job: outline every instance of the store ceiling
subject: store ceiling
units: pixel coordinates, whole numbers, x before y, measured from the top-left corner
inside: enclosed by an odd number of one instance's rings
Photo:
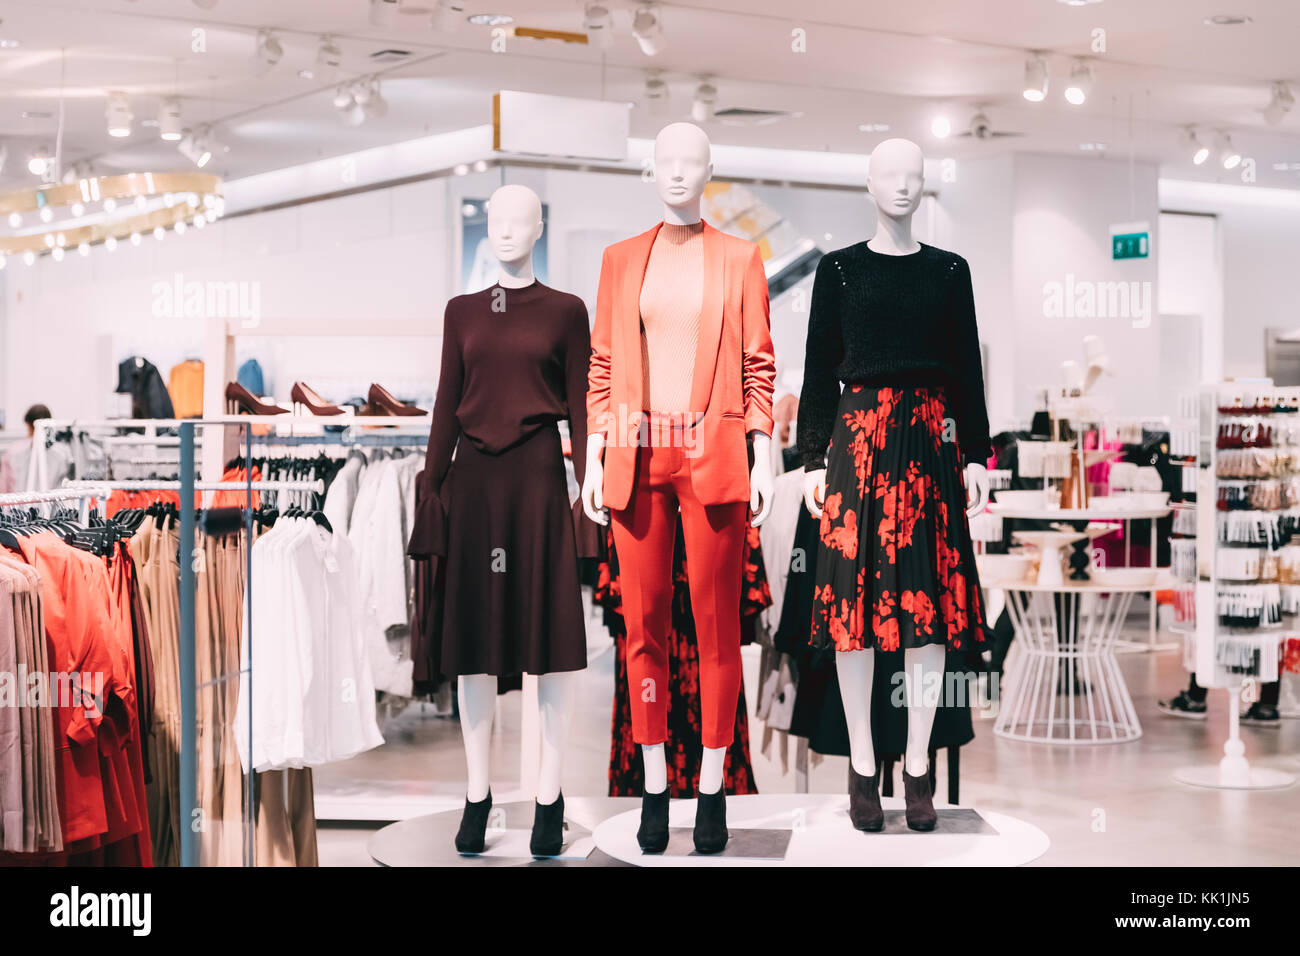
[[[1111,0],[1075,7],[1056,0],[910,0],[906,3],[812,0],[685,0],[662,7],[663,52],[645,57],[631,34],[631,0],[603,0],[613,11],[615,39],[611,49],[510,37],[505,54],[491,52],[491,27],[462,23],[456,33],[434,33],[427,17],[397,13],[391,29],[370,25],[367,0],[220,0],[208,11],[189,0],[7,0],[0,9],[0,40],[19,43],[0,50],[0,139],[9,153],[0,186],[32,185],[24,156],[38,145],[53,148],[63,90],[65,163],[90,159],[98,172],[185,167],[187,162],[149,126],[164,96],[179,95],[187,127],[212,121],[228,149],[212,163],[213,170],[230,178],[490,121],[490,93],[502,88],[632,101],[634,135],[648,136],[672,118],[685,118],[700,74],[711,74],[719,89],[718,108],[777,110],[791,115],[767,125],[710,125],[714,142],[864,152],[886,135],[908,135],[936,156],[968,157],[1010,150],[1082,154],[1081,145],[1102,143],[1111,160],[1136,158],[1161,162],[1171,176],[1237,182],[1214,161],[1193,168],[1178,136],[1185,124],[1230,131],[1240,152],[1255,160],[1259,184],[1300,188],[1300,108],[1272,126],[1262,116],[1272,80],[1286,79],[1300,91],[1300,4],[1287,0]],[[333,34],[342,50],[344,77],[381,72],[388,114],[353,128],[343,125],[332,105],[334,84],[298,74],[314,69],[321,34]],[[517,25],[580,31],[580,0],[466,0],[466,13],[509,14]],[[1083,107],[1069,107],[1060,96],[1073,57],[1089,55],[1093,28],[1104,28],[1107,52],[1092,56],[1097,82]],[[928,129],[935,112],[946,111],[959,132],[981,105],[997,128],[1026,134],[986,141],[932,138]],[[1046,102],[1030,105],[1019,95],[1029,50],[1047,53],[1053,80]],[[105,100],[110,89],[129,93],[136,120],[130,138],[113,140],[106,133]],[[261,72],[252,55],[258,28],[273,29],[285,49],[278,66]],[[648,69],[661,68],[672,92],[670,113],[652,114],[643,92]],[[1251,16],[1246,26],[1212,27],[1204,18],[1227,13]],[[391,64],[375,63],[371,55],[386,49],[408,50],[410,56]],[[806,29],[808,52],[791,53],[792,29]],[[204,28],[206,52],[194,52],[192,30]],[[859,132],[860,124],[889,124],[889,132]],[[405,5],[431,6],[437,0],[401,0]]]

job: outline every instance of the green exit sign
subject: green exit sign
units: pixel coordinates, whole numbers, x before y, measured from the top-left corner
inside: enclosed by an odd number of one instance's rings
[[[1115,260],[1139,258],[1145,258],[1149,257],[1150,244],[1148,232],[1133,232],[1112,235],[1112,257]]]

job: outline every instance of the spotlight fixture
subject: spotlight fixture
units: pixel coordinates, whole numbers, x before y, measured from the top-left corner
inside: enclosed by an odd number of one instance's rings
[[[952,127],[951,122],[947,115],[941,113],[935,116],[931,123],[931,132],[933,136],[940,139],[947,138],[951,133]]]
[[[434,30],[440,32],[454,32],[458,30],[465,13],[465,6],[463,0],[437,0],[435,9],[432,15],[431,25]]]
[[[1023,97],[1030,102],[1042,102],[1046,97],[1049,84],[1049,69],[1046,59],[1038,54],[1033,54],[1026,62],[1024,70],[1024,78],[1022,90]]]
[[[1235,147],[1229,134],[1224,133],[1220,135],[1219,146],[1219,159],[1225,171],[1234,169],[1243,161],[1240,153]]]
[[[714,117],[718,93],[717,88],[710,77],[702,77],[700,82],[695,91],[691,108],[691,118],[698,123],[710,122]]]
[[[1270,125],[1278,125],[1294,106],[1296,100],[1286,81],[1275,81],[1271,87],[1270,102],[1263,112],[1264,119]]]
[[[185,135],[178,144],[178,150],[188,159],[200,168],[205,167],[210,161],[214,152],[209,128],[205,126]]]
[[[343,53],[332,36],[326,35],[321,37],[316,59],[316,68],[312,73],[312,77],[328,83],[336,79],[342,63]]]
[[[353,127],[358,126],[365,120],[366,114],[363,105],[356,99],[357,88],[355,84],[339,86],[335,92],[332,102],[341,120],[345,125]]]
[[[609,8],[600,2],[586,3],[584,11],[583,28],[587,35],[589,44],[595,47],[603,49],[609,48],[613,44],[612,18]]]
[[[109,92],[106,110],[107,130],[109,135],[115,138],[124,138],[130,136],[132,127],[133,116],[128,98],[124,92]]]
[[[354,100],[363,110],[366,117],[382,118],[387,115],[388,105],[382,94],[378,77],[372,76],[358,82],[355,86],[353,96]]]
[[[369,22],[375,27],[392,27],[394,16],[398,8],[398,0],[370,0],[369,7]]]
[[[256,40],[255,51],[255,57],[263,69],[269,70],[277,65],[282,58],[284,53],[283,46],[273,33],[267,30],[259,30]]]
[[[661,50],[663,39],[663,29],[660,15],[652,4],[644,4],[636,10],[633,19],[632,29],[633,35],[637,41],[643,54],[647,56],[656,56]]]
[[[1183,132],[1183,145],[1193,164],[1198,166],[1204,164],[1210,155],[1210,149],[1200,141],[1194,128],[1189,127]]]
[[[159,110],[158,125],[160,138],[164,141],[175,142],[182,140],[183,134],[180,100],[174,98],[168,98],[163,100]]]
[[[1072,67],[1068,83],[1064,91],[1064,98],[1072,105],[1078,106],[1083,104],[1091,93],[1093,82],[1093,76],[1091,67],[1085,60],[1077,60]]]
[[[35,176],[44,177],[50,166],[50,158],[48,150],[44,147],[39,147],[28,157],[27,167],[30,173]]]

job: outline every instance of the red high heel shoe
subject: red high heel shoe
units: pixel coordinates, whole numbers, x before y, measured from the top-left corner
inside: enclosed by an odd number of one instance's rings
[[[225,396],[228,414],[271,415],[289,414],[290,410],[271,403],[264,403],[237,382],[229,382],[225,390]]]
[[[399,401],[380,385],[372,384],[369,389],[368,400],[371,415],[424,416],[428,412],[413,405]]]
[[[326,402],[321,396],[302,382],[295,382],[291,391],[291,399],[295,404],[304,408],[312,415],[321,416],[336,416],[346,414],[346,410],[340,406]]]

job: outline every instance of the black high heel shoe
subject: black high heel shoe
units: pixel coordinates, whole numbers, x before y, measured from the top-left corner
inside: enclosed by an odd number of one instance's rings
[[[557,856],[563,848],[564,827],[564,802],[562,792],[552,804],[544,805],[536,802],[534,823],[530,840],[530,852],[536,857],[550,857]]]
[[[697,812],[694,830],[694,842],[697,852],[704,854],[713,854],[723,851],[729,838],[726,822],[725,787],[712,794],[699,794],[697,801]]]
[[[913,777],[904,770],[903,776],[905,792],[906,812],[906,820],[909,828],[921,832],[929,832],[935,828],[937,821],[937,813],[933,807],[931,779],[928,772]]]
[[[643,793],[643,800],[640,825],[637,832],[638,843],[643,853],[661,853],[666,849],[668,842],[668,818],[669,800],[668,789],[658,793]]]
[[[879,796],[879,786],[880,770],[878,765],[875,773],[869,777],[859,774],[850,763],[849,813],[851,821],[855,829],[868,832],[880,832],[884,826],[884,815]]]
[[[466,801],[462,819],[455,840],[456,849],[462,854],[477,854],[483,852],[485,845],[485,835],[488,817],[492,807],[492,798],[490,790],[484,800],[477,802]]]

